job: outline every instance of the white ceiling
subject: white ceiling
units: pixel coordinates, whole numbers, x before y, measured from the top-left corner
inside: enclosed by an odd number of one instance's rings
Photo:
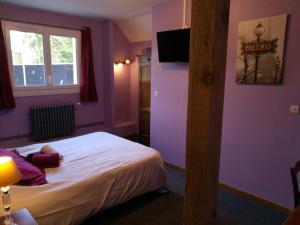
[[[152,36],[152,13],[150,13],[145,15],[126,19],[118,20],[116,22],[119,27],[131,43],[132,42],[147,41],[151,40]]]
[[[63,13],[84,16],[88,17],[103,18],[108,18],[117,20],[130,18],[140,16],[151,13],[153,6],[160,3],[169,1],[171,0],[0,0],[0,2],[34,8]]]

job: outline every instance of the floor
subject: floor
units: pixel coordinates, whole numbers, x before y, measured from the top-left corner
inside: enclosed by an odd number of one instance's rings
[[[168,194],[161,194],[156,192],[145,194],[128,202],[108,210],[101,212],[90,218],[80,225],[182,225],[183,194],[184,192],[184,174],[176,170],[170,168],[166,168],[167,176],[167,186],[170,191]],[[219,196],[217,216],[217,225],[281,225],[287,216],[287,214],[252,201],[232,192],[219,188]]]
[[[182,217],[184,182],[184,178],[183,174],[170,168],[167,168],[167,175],[168,179],[167,186],[170,191],[168,194],[160,194],[156,192],[146,194],[121,205],[97,214],[84,222],[82,225],[182,225]],[[220,188],[219,195],[217,225],[281,225],[287,216],[287,214],[261,205],[226,190]]]

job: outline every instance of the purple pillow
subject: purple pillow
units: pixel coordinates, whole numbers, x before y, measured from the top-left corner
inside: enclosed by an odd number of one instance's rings
[[[12,158],[20,171],[22,175],[22,179],[16,184],[27,186],[32,186],[45,184],[49,182],[47,182],[45,172],[37,167],[25,161],[25,159],[15,150],[11,151],[3,149],[0,148],[0,157],[3,156],[8,156]]]

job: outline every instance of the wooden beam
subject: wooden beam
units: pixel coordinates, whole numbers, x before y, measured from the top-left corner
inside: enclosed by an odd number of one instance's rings
[[[219,169],[220,146],[221,140],[224,88],[226,63],[228,26],[229,14],[229,4],[230,0],[193,0],[192,5],[192,15],[189,82],[188,118],[187,125],[187,142],[186,165],[186,184],[185,188],[184,221],[184,225],[207,225],[214,224],[215,220],[217,204],[217,193]]]

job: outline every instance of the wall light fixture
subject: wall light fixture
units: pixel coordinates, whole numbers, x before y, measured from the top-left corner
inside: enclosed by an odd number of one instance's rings
[[[120,65],[128,65],[132,62],[131,61],[130,59],[127,59],[123,60],[119,60],[114,62],[114,64],[119,66]]]

